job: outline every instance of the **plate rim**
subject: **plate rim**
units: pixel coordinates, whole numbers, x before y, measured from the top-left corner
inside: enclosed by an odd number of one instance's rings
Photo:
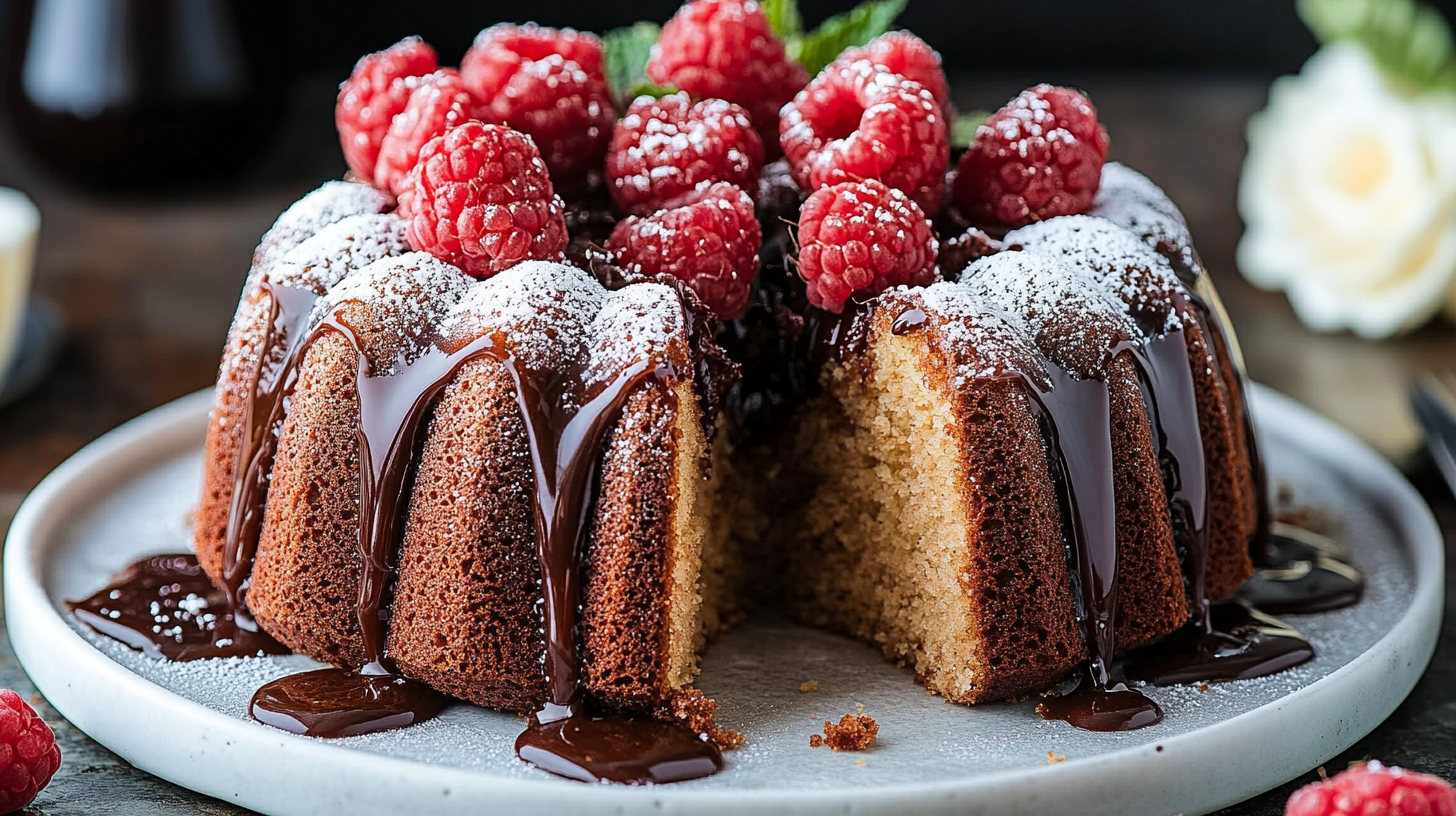
[[[143,770],[203,794],[268,813],[386,813],[423,806],[420,791],[431,787],[442,792],[427,803],[440,813],[473,812],[481,797],[515,807],[548,805],[600,812],[761,812],[765,806],[799,813],[842,812],[1022,812],[988,793],[1024,789],[1028,813],[1085,812],[1122,765],[1131,761],[1216,762],[1225,768],[1247,767],[1234,783],[1209,777],[1197,802],[1183,802],[1182,812],[1204,812],[1237,802],[1283,782],[1344,750],[1386,719],[1422,676],[1436,645],[1443,606],[1444,543],[1434,517],[1411,485],[1384,459],[1335,424],[1285,396],[1256,383],[1252,395],[1256,414],[1279,416],[1280,427],[1299,422],[1296,444],[1348,463],[1349,471],[1369,471],[1361,488],[1390,513],[1417,580],[1407,610],[1377,642],[1346,665],[1291,694],[1256,709],[1158,743],[1120,749],[1066,763],[958,779],[833,790],[637,788],[574,786],[550,779],[515,779],[356,751],[263,728],[213,710],[153,684],[106,656],[71,629],[44,590],[45,555],[68,514],[116,477],[197,447],[212,402],[211,388],[161,406],[105,434],[66,460],[28,495],[15,515],[6,543],[3,564],[6,618],[17,659],[52,705],[83,732]],[[1318,757],[1271,782],[1265,763],[1208,750],[1210,745],[1238,733],[1246,742],[1296,750],[1297,730],[1280,724],[1325,722],[1316,745],[1299,754]],[[189,722],[196,738],[169,762],[137,735],[163,711]],[[291,785],[242,786],[239,767],[271,764],[274,768],[305,761],[324,772],[314,788]],[[1351,717],[1328,717],[1351,684],[1370,688],[1369,706]],[[339,781],[363,776],[406,783],[374,785],[366,797]],[[80,684],[55,666],[69,659],[87,667],[88,682]],[[1156,796],[1143,802],[1135,795],[1117,800],[1117,809],[1165,806]],[[113,690],[108,700],[127,698],[132,705],[117,707],[86,692],[99,683]],[[409,789],[409,796],[379,795],[380,788]],[[1052,788],[1080,790],[1076,796],[1058,798]],[[1261,772],[1267,776],[1251,788],[1246,782]],[[226,758],[219,774],[215,758]]]

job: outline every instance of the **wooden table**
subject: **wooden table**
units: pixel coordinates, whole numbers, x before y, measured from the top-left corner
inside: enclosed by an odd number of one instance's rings
[[[288,202],[343,168],[330,136],[304,126],[270,163],[272,181],[225,197],[180,203],[98,202],[54,187],[0,146],[0,184],[25,188],[41,206],[43,226],[35,289],[62,308],[68,325],[67,342],[55,371],[30,397],[0,410],[0,530],[4,529],[25,493],[64,458],[112,427],[159,404],[213,384],[221,344],[256,240]],[[1331,416],[1403,466],[1435,508],[1448,542],[1456,539],[1456,505],[1428,462],[1412,454],[1419,440],[1405,408],[1405,388],[1414,372],[1440,363],[1456,364],[1456,330],[1439,324],[1400,341],[1374,345],[1346,335],[1320,336],[1301,328],[1281,296],[1251,290],[1234,272],[1234,249],[1242,228],[1234,206],[1239,164],[1244,153],[1243,123],[1264,102],[1265,79],[1048,77],[1090,89],[1113,138],[1113,155],[1148,174],[1179,202],[1238,326],[1252,376]],[[240,813],[239,809],[185,791],[137,770],[86,738],[35,696],[41,715],[56,725],[65,761],[57,778],[28,812],[37,816],[107,813],[127,814]],[[1366,755],[1456,780],[1456,641],[1456,627],[1448,626],[1432,666],[1409,700],[1381,727],[1328,765],[1333,770]],[[1037,77],[955,82],[963,109],[993,109]],[[1292,784],[1225,811],[1242,816],[1279,814]],[[0,638],[0,685],[35,694],[4,639]],[[327,83],[297,105],[312,127],[329,104]]]

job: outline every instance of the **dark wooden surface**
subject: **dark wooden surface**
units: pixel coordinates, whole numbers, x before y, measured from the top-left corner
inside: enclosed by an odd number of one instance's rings
[[[211,385],[224,336],[254,243],[282,207],[332,173],[331,159],[293,164],[324,169],[291,182],[266,184],[225,197],[176,203],[96,202],[53,187],[10,151],[0,148],[0,183],[28,190],[44,212],[35,290],[61,307],[69,328],[58,366],[33,394],[0,410],[0,530],[4,529],[26,492],[66,457],[111,427],[164,402]],[[1403,340],[1373,345],[1346,335],[1318,336],[1301,328],[1280,296],[1254,292],[1234,272],[1234,248],[1242,228],[1234,206],[1245,119],[1263,104],[1267,79],[1055,77],[1051,81],[1074,81],[1091,92],[1113,137],[1114,156],[1142,170],[1165,187],[1186,212],[1199,247],[1233,312],[1254,377],[1303,401],[1355,431],[1405,469],[1436,510],[1449,543],[1456,535],[1456,503],[1418,450],[1418,437],[1405,409],[1405,388],[1414,372],[1437,364],[1456,365],[1456,329],[1440,323]],[[35,815],[237,813],[237,809],[177,788],[133,768],[73,729],[36,696],[42,715],[55,725],[65,759],[60,774],[27,812]],[[1456,644],[1446,632],[1430,669],[1408,701],[1382,726],[1330,763],[1331,770],[1367,756],[1456,779]],[[955,83],[964,109],[995,108],[1021,87],[1043,76]],[[1299,780],[1225,812],[1242,816],[1278,815],[1291,788],[1314,777],[1313,769]],[[0,638],[0,685],[35,694],[9,650],[8,639]],[[1448,618],[1456,594],[1448,593]]]

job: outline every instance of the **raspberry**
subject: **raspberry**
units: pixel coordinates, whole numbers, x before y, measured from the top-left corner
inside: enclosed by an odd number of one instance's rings
[[[1106,130],[1097,122],[1095,106],[1075,90],[1042,84],[1024,91],[978,128],[975,142],[959,162],[953,190],[954,199],[967,216],[979,222],[995,222],[1014,227],[1062,215],[1084,213],[1091,207],[1099,186],[1102,167],[1110,145]]]
[[[669,274],[688,283],[708,307],[725,321],[743,316],[759,266],[761,234],[751,197],[730,183],[716,183],[669,202],[667,207],[646,218],[631,216],[618,223],[606,245],[622,268],[643,275]]]
[[[1338,816],[1379,813],[1394,816],[1456,816],[1456,792],[1449,783],[1439,777],[1406,771],[1397,767],[1387,767],[1375,760],[1364,765],[1353,767],[1331,778],[1310,784],[1294,792],[1286,804],[1285,816]]]
[[[757,188],[763,161],[763,144],[743,107],[721,100],[704,100],[694,104],[686,93],[676,93],[657,100],[645,96],[634,102],[616,128],[607,157],[606,166],[610,192],[624,212],[645,216],[661,208],[665,203],[705,183],[728,182],[747,190]]]
[[[561,200],[556,197],[544,164],[530,137],[517,131],[472,120],[431,139],[420,150],[418,163],[408,176],[412,188],[407,191],[408,241],[414,250],[428,252],[478,278],[487,278],[526,259],[559,260],[568,241]]]
[[[948,82],[942,66],[940,55],[919,37],[907,31],[892,31],[879,36],[863,47],[849,48],[835,61],[846,65],[863,59],[920,84],[932,93],[947,122],[954,120],[953,109]]]
[[[616,113],[603,71],[601,42],[596,36],[567,29],[501,24],[481,31],[462,61],[461,73],[477,107],[476,115],[486,122],[506,125],[532,136],[557,185],[575,192],[585,186],[589,170],[599,167],[611,138]]]
[[[355,176],[364,181],[374,180],[376,163],[381,144],[396,114],[404,110],[419,77],[437,70],[438,60],[433,49],[417,37],[409,37],[385,50],[365,56],[358,61],[350,77],[341,85],[336,107],[336,124],[346,161]]]
[[[12,813],[26,807],[51,780],[61,763],[61,757],[53,732],[16,691],[0,688],[0,813]]]
[[[807,284],[807,297],[812,304],[832,313],[840,314],[851,295],[871,296],[897,285],[926,285],[934,281],[938,245],[924,212],[904,193],[873,179],[821,188],[812,194],[802,207],[798,227],[799,269]]]
[[[764,144],[766,160],[778,158],[778,110],[809,81],[806,70],[787,56],[782,42],[773,34],[762,6],[753,0],[690,0],[666,24],[645,68],[652,81],[682,90],[698,98],[719,98],[745,107]]]
[[[393,121],[380,144],[374,179],[375,186],[398,195],[405,190],[408,172],[415,165],[420,149],[424,143],[471,118],[471,99],[458,72],[452,69],[444,69],[421,78],[411,94],[405,108]]]
[[[832,64],[793,99],[783,110],[780,141],[796,182],[807,191],[847,181],[876,179],[907,194],[925,213],[934,216],[940,209],[949,154],[947,124],[931,93],[919,84],[864,61]]]

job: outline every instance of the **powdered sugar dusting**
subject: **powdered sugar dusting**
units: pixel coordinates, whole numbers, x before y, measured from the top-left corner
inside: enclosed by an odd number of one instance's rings
[[[395,201],[390,195],[367,184],[331,180],[305,196],[283,212],[264,236],[255,254],[253,266],[258,270],[266,270],[272,263],[326,226],[351,215],[381,213],[393,207]]]
[[[409,252],[405,221],[394,214],[362,214],[349,216],[326,226],[278,259],[265,273],[272,282],[324,294],[348,275],[382,258]]]
[[[1118,162],[1108,162],[1103,167],[1099,190],[1089,214],[1104,218],[1135,233],[1169,259],[1181,274],[1196,276],[1201,269],[1185,219],[1171,199],[1155,184],[1144,175]]]
[[[642,283],[627,286],[608,294],[605,304],[593,322],[592,333],[595,343],[592,349],[588,376],[589,384],[605,382],[638,361],[648,360],[658,363],[672,362],[680,367],[689,360],[683,339],[689,329],[679,296],[664,284]]]
[[[881,299],[889,304],[907,295],[918,295],[920,307],[935,320],[935,331],[942,349],[954,359],[956,368],[955,385],[963,388],[977,382],[1017,373],[1044,387],[1050,387],[1045,375],[1045,361],[1031,337],[1002,315],[998,309],[981,298],[971,286],[958,282],[940,282],[918,289],[899,288]]]
[[[1008,246],[1019,246],[1022,250],[1054,257],[1099,286],[1106,293],[1121,300],[1139,321],[1151,331],[1161,333],[1178,330],[1183,322],[1174,300],[1180,296],[1186,301],[1186,294],[1168,262],[1138,236],[1104,218],[1072,214],[1032,224],[1009,233],[1004,240]]]
[[[451,308],[466,292],[470,279],[457,268],[426,253],[413,252],[381,259],[345,278],[317,303],[313,315],[314,322],[331,314],[355,333],[370,364],[373,377],[394,374],[402,364],[417,358],[429,344],[437,341],[440,326]]]
[[[1086,378],[1104,378],[1109,349],[1142,333],[1120,303],[1114,303],[1097,284],[1073,266],[1047,255],[1029,252],[1004,252],[978,260],[967,267],[960,280],[983,300],[996,306],[1007,320],[1035,339],[1036,344],[1046,357],[1075,376]]]
[[[579,268],[561,263],[544,261],[525,261],[482,282],[472,284],[450,316],[444,334],[452,344],[491,333],[500,335],[513,355],[528,368],[536,370],[559,368],[581,358],[585,353],[591,321],[602,306],[606,291],[596,280]]]

